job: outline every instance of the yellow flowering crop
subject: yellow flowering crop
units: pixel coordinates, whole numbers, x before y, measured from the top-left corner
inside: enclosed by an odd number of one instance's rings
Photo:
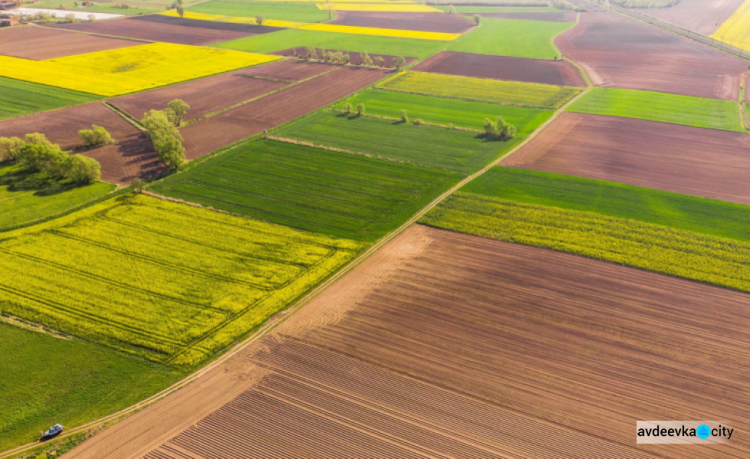
[[[726,21],[722,25],[711,37],[718,40],[746,51],[750,51],[750,0],[748,0],[738,8],[732,16]]]
[[[417,4],[417,0],[337,0],[337,3],[366,3],[389,4],[393,3],[396,4]],[[281,1],[285,2],[289,1],[294,2],[318,2],[321,0],[266,0],[269,1]]]
[[[154,43],[143,45],[40,61],[36,61],[0,56],[0,76],[105,96],[114,96],[152,88],[272,61],[281,57],[226,50],[165,43]]]
[[[317,3],[316,6],[321,10],[328,10],[329,7],[335,11],[352,11],[375,12],[425,12],[444,13],[441,10],[420,4],[407,4],[385,3],[340,3]]]
[[[461,36],[461,34],[417,31],[364,27],[324,24],[311,24],[300,27],[299,29],[326,32],[331,32],[380,36],[430,40],[451,41]]]

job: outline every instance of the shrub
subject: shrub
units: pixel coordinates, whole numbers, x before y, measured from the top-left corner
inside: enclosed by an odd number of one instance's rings
[[[139,178],[134,178],[131,183],[131,186],[134,192],[139,194],[143,192],[145,188],[145,185],[143,181]]]
[[[92,129],[86,129],[78,131],[78,135],[85,147],[92,148],[115,143],[110,134],[102,126],[92,125]]]
[[[447,13],[452,15],[456,15],[457,13],[456,9],[454,5],[449,5]]]
[[[373,59],[373,60],[376,66],[377,65],[379,67],[383,67],[385,62],[383,58],[379,56],[378,56]]]
[[[366,52],[362,54],[362,65],[369,66],[373,66],[373,62],[371,58],[367,52]]]
[[[473,17],[474,20],[477,26],[480,25],[481,21],[481,16],[479,14],[475,14]]]
[[[100,179],[101,175],[101,168],[99,162],[91,158],[78,154],[68,157],[62,165],[62,172],[65,177],[70,179],[79,184],[91,183],[92,182]]]
[[[409,121],[407,114],[407,111],[404,109],[403,108],[400,112],[401,116],[401,121],[405,123]]]
[[[307,54],[307,59],[310,60],[316,60],[318,59],[317,50],[313,47],[308,47],[306,48]]]
[[[20,148],[24,145],[24,141],[17,137],[0,137],[0,161],[13,161],[17,158]]]
[[[412,122],[413,125],[417,125],[417,126],[426,124],[427,123],[423,120],[419,119],[414,119]]]
[[[347,114],[351,114],[353,111],[353,107],[351,103],[346,103],[344,109]]]
[[[164,111],[150,110],[141,121],[158,154],[160,161],[170,169],[175,169],[181,165],[185,160],[184,149],[181,144],[182,137],[177,129],[169,119]]]
[[[360,103],[361,104],[357,104],[357,105],[355,108],[357,115],[362,115],[365,113],[365,109],[364,104]]]
[[[393,59],[393,63],[396,68],[396,69],[400,69],[406,62],[405,58],[402,56],[397,56]]]
[[[261,15],[257,15],[255,18],[257,25],[260,26],[262,25],[264,21],[264,17]]]

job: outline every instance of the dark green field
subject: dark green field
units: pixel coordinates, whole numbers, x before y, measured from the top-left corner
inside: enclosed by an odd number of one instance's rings
[[[23,81],[0,77],[0,119],[8,118],[85,103],[101,99],[98,96]]]
[[[368,90],[340,103],[335,107],[340,109],[344,107],[345,103],[350,103],[354,106],[362,102],[365,106],[367,113],[394,118],[400,118],[400,110],[405,109],[410,119],[422,119],[427,122],[436,124],[447,125],[452,124],[456,126],[479,130],[483,128],[484,119],[489,118],[494,121],[497,116],[501,116],[508,122],[516,127],[520,136],[525,136],[530,134],[551,117],[554,112],[549,110],[525,108],[418,95],[378,90]]]
[[[750,242],[750,206],[603,181],[511,168],[495,167],[465,186],[461,191],[526,203],[584,211],[645,222],[695,232]]]
[[[254,18],[259,14],[266,19],[309,23],[324,22],[329,20],[328,11],[318,9],[313,2],[294,2],[290,3],[278,1],[267,2],[222,0],[214,0],[195,5],[188,8],[189,11],[201,13]]]
[[[138,402],[166,387],[184,375],[175,370],[78,339],[60,339],[47,334],[27,330],[0,322],[0,407],[0,451],[38,439],[40,431],[58,423],[70,428],[104,416]]]
[[[458,174],[274,141],[259,141],[250,143],[231,152],[157,184],[151,188],[154,192],[181,199],[294,227],[341,237],[372,241],[394,229],[440,193],[461,180]]]
[[[278,131],[274,135],[370,155],[418,165],[469,174],[476,171],[498,157],[517,143],[519,138],[503,141],[488,140],[476,133],[425,125],[416,125],[364,116],[345,115],[337,112],[321,112],[312,116],[297,121]]]

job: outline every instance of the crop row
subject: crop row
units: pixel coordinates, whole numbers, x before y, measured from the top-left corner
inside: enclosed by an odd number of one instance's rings
[[[393,91],[482,102],[486,102],[535,108],[557,109],[581,92],[581,88],[564,87],[531,83],[525,83],[417,72],[403,72],[376,85],[377,88]]]
[[[465,193],[456,193],[420,221],[428,225],[513,242],[558,250],[740,290],[750,291],[750,244],[743,242],[635,221],[592,213],[516,202]]]

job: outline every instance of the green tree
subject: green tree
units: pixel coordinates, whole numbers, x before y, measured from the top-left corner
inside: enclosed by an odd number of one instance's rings
[[[373,66],[373,62],[371,58],[367,52],[366,52],[362,54],[362,65],[369,66]]]
[[[383,67],[384,65],[384,58],[380,56],[376,56],[373,60],[374,63],[379,67]]]
[[[171,169],[175,169],[181,165],[185,160],[184,149],[181,144],[182,138],[178,130],[169,119],[164,111],[152,110],[145,114],[141,122],[153,144],[161,162]]]
[[[400,69],[406,62],[405,58],[402,56],[396,56],[393,60],[393,64],[395,65],[396,69]]]
[[[21,166],[32,171],[45,173],[51,177],[63,177],[62,165],[68,157],[67,153],[61,150],[55,145],[49,145],[41,143],[26,143],[19,149],[18,156],[18,161]]]
[[[175,99],[168,103],[168,107],[165,111],[169,119],[173,122],[175,126],[180,126],[183,118],[187,113],[190,108],[190,106],[181,99]]]
[[[51,143],[44,134],[40,133],[27,133],[24,138],[25,142],[30,144],[45,145],[49,147],[55,148],[59,149],[59,145]]]
[[[16,160],[20,149],[25,143],[23,140],[17,137],[0,137],[0,161],[12,161]]]
[[[409,121],[407,114],[407,112],[405,109],[401,109],[400,112],[401,117],[401,121],[405,123]]]
[[[178,5],[176,8],[176,11],[180,17],[181,18],[185,17],[184,16],[184,9],[182,5]]]
[[[78,154],[68,157],[62,165],[63,174],[66,178],[70,179],[76,183],[81,184],[90,183],[100,179],[101,175],[101,168],[99,162],[94,159]]]
[[[473,17],[474,20],[477,26],[479,26],[481,22],[481,16],[479,14],[475,14]]]
[[[109,133],[102,126],[92,125],[92,129],[86,129],[78,131],[78,135],[85,147],[90,148],[97,147],[114,143],[114,142]]]
[[[449,5],[448,10],[448,14],[455,15],[457,14],[456,8],[452,5]]]
[[[131,183],[131,186],[134,192],[139,194],[142,193],[145,189],[145,185],[143,181],[139,178],[134,178]]]
[[[351,114],[353,112],[353,108],[351,103],[346,103],[344,107],[344,109],[347,114]]]
[[[264,18],[262,15],[256,15],[255,19],[258,26],[262,26],[263,23],[265,19]]]
[[[357,104],[355,108],[357,115],[361,116],[362,115],[365,113],[365,109],[364,104],[360,103],[361,104]]]
[[[307,54],[307,59],[310,60],[317,60],[318,58],[317,52],[316,48],[312,47],[308,47],[306,48]]]

